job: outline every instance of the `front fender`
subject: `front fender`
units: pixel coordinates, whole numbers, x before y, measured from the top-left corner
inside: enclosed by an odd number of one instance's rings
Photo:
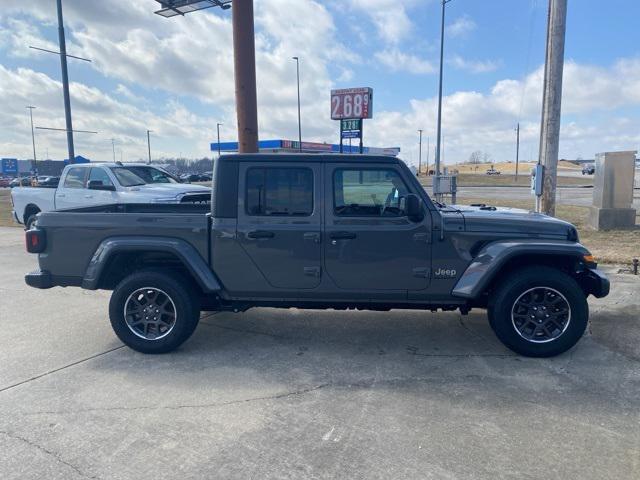
[[[82,288],[93,290],[97,289],[102,273],[110,258],[117,253],[138,251],[143,252],[158,251],[175,254],[192,275],[204,292],[213,293],[221,291],[222,286],[205,261],[194,247],[186,241],[180,239],[167,237],[110,237],[101,242],[90,261],[82,281]]]
[[[483,292],[505,264],[512,259],[519,256],[532,256],[539,255],[550,256],[575,257],[577,261],[590,252],[580,243],[561,240],[546,240],[526,239],[528,240],[500,241],[493,242],[483,247],[467,268],[456,284],[452,292],[452,296],[470,299],[475,299]]]

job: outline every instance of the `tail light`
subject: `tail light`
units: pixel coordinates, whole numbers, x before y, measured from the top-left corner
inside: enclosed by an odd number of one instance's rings
[[[45,231],[37,228],[26,231],[26,249],[28,253],[41,253],[45,250],[46,246],[46,236]]]

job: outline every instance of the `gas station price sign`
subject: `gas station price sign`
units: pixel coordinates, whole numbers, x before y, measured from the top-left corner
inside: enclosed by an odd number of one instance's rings
[[[331,92],[331,117],[333,120],[354,119],[372,119],[373,107],[372,99],[373,95],[373,89],[368,88],[356,88],[333,90]]]
[[[344,119],[342,120],[341,129],[344,131],[357,131],[361,130],[362,126],[362,122],[361,119]]]

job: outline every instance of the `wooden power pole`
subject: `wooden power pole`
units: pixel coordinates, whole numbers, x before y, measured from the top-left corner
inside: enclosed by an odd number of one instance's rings
[[[235,74],[235,88],[239,144],[239,153],[258,153],[258,129],[255,56],[254,21],[253,0],[233,0],[232,14]]]
[[[567,0],[549,0],[548,24],[544,80],[542,113],[539,156],[539,163],[544,166],[544,174],[543,191],[538,203],[538,211],[551,216],[555,216],[557,176],[561,111],[563,72],[567,6]]]

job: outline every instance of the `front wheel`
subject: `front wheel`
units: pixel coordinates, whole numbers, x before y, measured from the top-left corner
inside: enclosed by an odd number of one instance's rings
[[[199,321],[199,303],[188,287],[191,284],[179,275],[171,275],[161,272],[149,270],[136,273],[127,277],[114,289],[109,306],[109,314],[113,330],[121,341],[134,350],[144,353],[167,353],[177,348],[191,336]]]
[[[509,348],[519,354],[532,357],[549,357],[561,354],[574,346],[582,336],[587,326],[589,313],[585,293],[574,279],[562,271],[552,268],[551,267],[530,267],[514,273],[503,279],[491,299],[489,307],[489,321],[498,338]]]

